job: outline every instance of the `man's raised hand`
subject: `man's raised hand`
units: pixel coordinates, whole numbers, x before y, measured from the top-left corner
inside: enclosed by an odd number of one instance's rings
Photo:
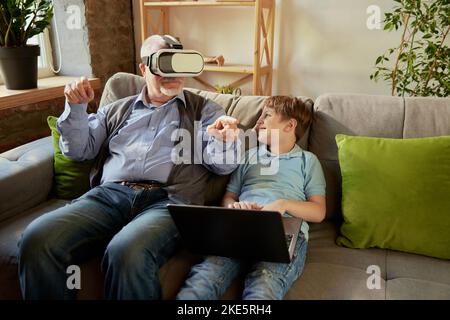
[[[94,91],[91,86],[88,80],[84,76],[77,81],[72,83],[65,86],[64,94],[69,104],[86,104],[94,99]]]

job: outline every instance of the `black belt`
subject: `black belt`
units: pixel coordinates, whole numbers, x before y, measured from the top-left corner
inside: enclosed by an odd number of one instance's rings
[[[149,180],[151,181],[144,181],[134,182],[126,181],[116,182],[118,183],[133,189],[139,190],[143,189],[147,190],[154,189],[162,188],[166,185],[162,183],[157,181]]]

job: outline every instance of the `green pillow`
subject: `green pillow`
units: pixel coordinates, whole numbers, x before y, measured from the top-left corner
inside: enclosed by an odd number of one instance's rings
[[[58,117],[48,116],[47,122],[51,130],[54,150],[54,171],[53,192],[56,197],[64,199],[73,199],[80,196],[90,189],[89,173],[94,160],[82,161],[74,161],[64,156],[59,147],[59,139],[60,135],[56,125]]]
[[[450,136],[409,139],[394,139],[348,136],[338,134],[336,139],[342,178],[342,208],[344,221],[341,227],[341,234],[336,241],[338,245],[354,248],[364,248],[377,247],[415,253],[450,260]]]

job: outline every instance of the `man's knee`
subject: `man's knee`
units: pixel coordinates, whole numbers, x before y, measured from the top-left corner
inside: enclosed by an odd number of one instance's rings
[[[107,247],[104,256],[102,265],[105,270],[109,268],[120,270],[119,272],[125,272],[139,269],[145,267],[148,271],[148,268],[157,269],[157,264],[154,255],[138,243],[135,243],[118,238],[119,239],[113,238]]]
[[[57,242],[51,240],[52,234],[51,228],[48,226],[44,217],[39,217],[27,226],[22,235],[18,243],[19,249],[19,258],[22,260],[26,260],[31,259],[34,257],[38,258],[43,254],[47,253],[52,250],[52,245]]]

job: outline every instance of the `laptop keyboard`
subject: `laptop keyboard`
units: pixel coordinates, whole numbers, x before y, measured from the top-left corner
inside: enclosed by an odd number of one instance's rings
[[[286,243],[289,250],[293,237],[293,234],[285,234]]]

